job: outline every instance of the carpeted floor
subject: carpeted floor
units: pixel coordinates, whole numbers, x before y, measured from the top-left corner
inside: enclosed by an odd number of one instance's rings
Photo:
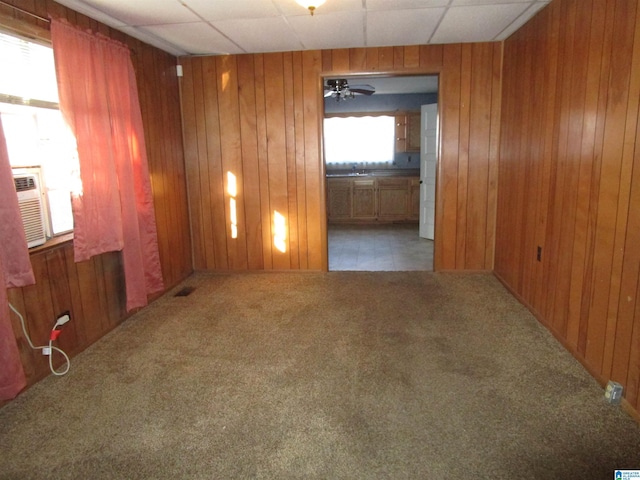
[[[335,272],[231,275],[196,274],[73,360],[68,376],[43,380],[0,410],[0,479],[264,478],[391,479],[612,479],[614,468],[640,468],[640,426],[621,410],[603,402],[603,389],[490,274],[438,274],[423,272]],[[196,288],[188,297],[173,297],[174,292],[188,285]]]

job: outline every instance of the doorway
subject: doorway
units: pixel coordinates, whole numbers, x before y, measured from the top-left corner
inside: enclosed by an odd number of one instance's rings
[[[324,79],[325,89],[324,115],[325,119],[325,170],[326,174],[328,226],[328,266],[330,271],[348,270],[377,271],[433,270],[434,247],[433,236],[433,221],[435,217],[435,167],[437,158],[430,154],[438,138],[437,131],[425,135],[423,105],[431,105],[430,111],[437,111],[438,93],[438,75],[378,76],[363,76],[329,77]],[[347,141],[357,144],[357,135],[348,127],[338,129],[341,139],[337,140],[326,132],[337,130],[334,126],[326,127],[328,119],[353,119],[390,116],[394,123],[392,151],[387,158],[370,159],[369,155],[359,156],[357,152],[339,158],[334,154],[336,143]],[[335,85],[351,87],[354,92],[336,92]],[[365,135],[367,144],[377,140],[380,133]]]

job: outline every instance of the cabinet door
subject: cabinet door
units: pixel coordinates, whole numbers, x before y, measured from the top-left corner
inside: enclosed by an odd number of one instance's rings
[[[420,185],[421,181],[418,177],[410,180],[410,206],[410,218],[413,220],[419,220],[420,216]]]
[[[414,113],[407,115],[406,138],[406,152],[419,152],[421,143],[420,141],[421,127],[421,117],[420,113]]]
[[[351,219],[352,213],[352,204],[351,181],[348,179],[328,179],[328,217],[329,221],[338,220],[347,220]]]
[[[380,179],[378,182],[378,218],[381,220],[405,220],[409,218],[408,197],[408,181],[405,177],[398,179]]]
[[[376,215],[376,206],[375,183],[375,179],[358,179],[353,181],[353,219],[375,219]]]
[[[406,151],[406,125],[407,119],[406,115],[395,115],[395,150],[398,154]]]

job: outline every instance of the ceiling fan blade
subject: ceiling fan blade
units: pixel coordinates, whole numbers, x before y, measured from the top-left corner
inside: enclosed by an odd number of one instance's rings
[[[332,96],[335,92],[333,90],[329,90],[325,92],[324,95],[325,98],[328,97]]]
[[[358,86],[356,87],[350,87],[349,89],[351,92],[366,95],[371,95],[375,93],[375,89],[372,88],[374,87],[366,88],[357,88],[360,87],[367,87],[365,86]]]

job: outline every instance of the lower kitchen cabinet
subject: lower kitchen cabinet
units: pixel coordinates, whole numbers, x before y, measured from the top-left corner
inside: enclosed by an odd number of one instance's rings
[[[375,179],[371,178],[364,179],[353,179],[352,206],[352,218],[356,220],[375,220],[377,211],[376,207],[377,203],[376,200]]]
[[[390,221],[407,220],[409,216],[408,203],[409,190],[407,178],[387,178],[378,180],[377,186],[379,206],[377,218],[383,221]]]
[[[414,222],[418,220],[418,209],[414,204],[417,199],[419,203],[419,193],[415,194],[415,186],[419,184],[419,179],[415,177],[387,177],[383,178],[371,177],[362,178],[352,177],[327,178],[327,192],[328,220],[333,223]]]
[[[352,216],[352,181],[349,179],[335,178],[327,182],[328,186],[328,213],[329,219],[340,220],[350,220]]]
[[[420,186],[421,182],[420,178],[410,178],[410,185],[409,204],[411,218],[412,218],[418,221],[420,217]]]

